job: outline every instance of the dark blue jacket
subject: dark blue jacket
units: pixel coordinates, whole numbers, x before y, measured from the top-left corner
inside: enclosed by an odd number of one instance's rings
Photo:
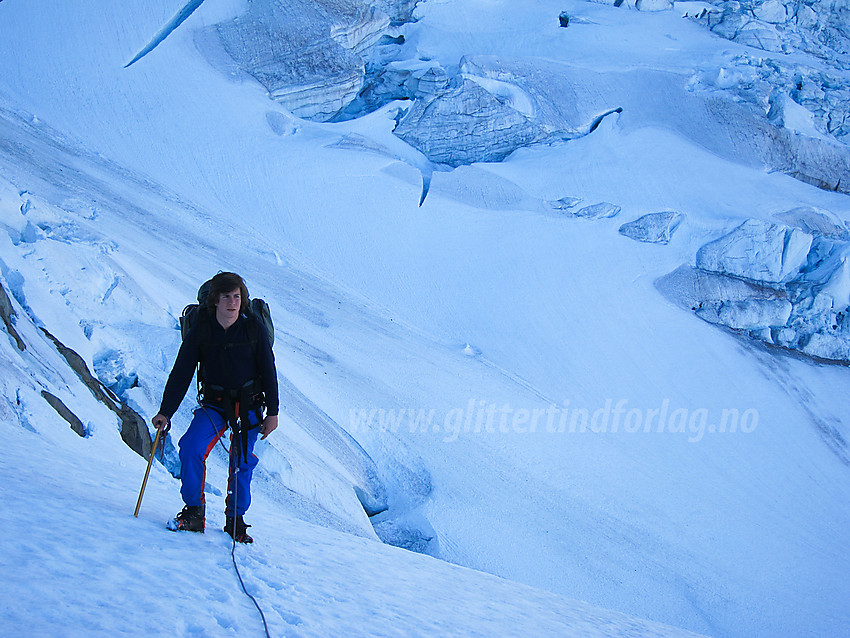
[[[243,315],[226,331],[213,316],[194,326],[188,333],[182,343],[165,387],[159,412],[170,419],[177,410],[191,383],[197,365],[203,356],[203,383],[230,389],[239,389],[252,380],[260,380],[269,417],[277,415],[279,410],[278,386],[273,352],[265,328],[255,317]],[[252,334],[257,337],[256,358],[251,340]],[[210,339],[205,346],[201,343],[204,332]],[[260,325],[251,326],[251,321]]]

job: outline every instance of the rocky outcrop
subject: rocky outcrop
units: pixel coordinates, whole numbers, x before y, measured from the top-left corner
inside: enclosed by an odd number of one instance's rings
[[[56,396],[45,390],[40,393],[47,402],[64,420],[68,422],[72,430],[81,437],[87,437],[87,432],[85,426],[79,418]]]
[[[18,350],[23,351],[27,348],[25,344],[15,327],[16,314],[12,306],[10,298],[0,283],[0,316],[9,335],[15,343]]]
[[[42,327],[42,332],[52,341],[59,352],[78,376],[93,394],[96,399],[116,414],[121,421],[120,432],[122,440],[132,449],[141,456],[147,459],[151,452],[152,443],[147,425],[143,417],[117,397],[100,382],[97,378],[93,376],[87,365],[80,355],[66,346],[48,331]]]
[[[748,220],[726,235],[702,247],[697,253],[696,267],[684,266],[657,281],[656,286],[672,301],[695,312],[697,316],[711,323],[721,325],[772,345],[796,351],[823,360],[850,364],[850,242],[843,224],[823,211],[795,209],[777,216],[795,226],[752,219]]]
[[[91,372],[82,357],[73,350],[65,345],[42,326],[40,331],[47,337],[77,376],[98,400],[116,414],[120,421],[120,433],[123,441],[138,454],[147,458],[151,449],[151,438],[144,418],[102,384]],[[15,327],[16,314],[10,298],[0,283],[0,314],[6,331],[20,352],[28,351],[26,343]],[[86,426],[62,400],[55,394],[43,389],[40,394],[50,406],[65,420],[78,435],[85,437],[88,433]]]

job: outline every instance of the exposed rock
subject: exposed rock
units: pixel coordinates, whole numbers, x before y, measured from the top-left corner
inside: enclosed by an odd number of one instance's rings
[[[642,242],[665,244],[669,243],[671,236],[684,217],[680,212],[660,212],[645,215],[631,222],[623,224],[619,229],[620,234]]]
[[[764,283],[779,283],[786,282],[795,277],[806,263],[808,252],[812,244],[813,236],[798,229],[750,218],[729,234],[702,247],[697,254],[697,267],[704,270]]]
[[[68,422],[72,430],[81,437],[86,437],[88,433],[84,425],[76,415],[57,397],[49,392],[42,390],[41,394],[45,399],[56,411],[62,418]]]
[[[546,138],[547,133],[540,126],[474,81],[464,78],[431,100],[416,100],[393,133],[419,150],[432,161],[455,167],[476,162],[496,162],[502,160],[518,148]]]
[[[138,454],[147,459],[150,455],[152,443],[147,425],[144,419],[134,410],[108,390],[98,379],[93,376],[85,362],[76,352],[63,344],[47,330],[42,328],[43,332],[54,344],[59,352],[89,389],[98,401],[102,403],[116,414],[121,421],[120,434],[125,443]]]
[[[0,316],[9,335],[14,341],[16,346],[20,351],[24,351],[27,346],[17,331],[15,327],[16,314],[12,305],[11,301],[2,284],[0,284]]]
[[[569,26],[570,20],[570,16],[566,11],[562,11],[559,15],[559,26],[565,28]]]

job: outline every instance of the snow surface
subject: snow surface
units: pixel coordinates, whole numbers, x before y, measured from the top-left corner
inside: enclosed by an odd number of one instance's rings
[[[120,441],[114,415],[97,403],[38,328],[50,330],[143,415],[152,416],[179,343],[176,318],[202,281],[221,268],[242,272],[252,294],[269,300],[278,330],[275,349],[283,392],[281,426],[262,448],[254,501],[247,518],[257,542],[236,556],[276,635],[587,635],[840,636],[850,623],[850,483],[848,370],[767,349],[706,324],[659,295],[655,280],[693,261],[698,249],[749,220],[808,206],[850,220],[849,198],[734,159],[736,139],[720,136],[708,147],[698,121],[656,89],[748,48],[715,36],[673,11],[647,13],[572,0],[428,0],[403,29],[409,55],[456,68],[464,56],[497,56],[514,68],[587,68],[586,96],[624,95],[646,108],[607,117],[593,133],[572,141],[517,150],[505,162],[434,173],[429,195],[419,207],[427,162],[393,134],[397,103],[353,121],[324,125],[294,118],[250,79],[221,72],[196,47],[193,33],[244,12],[243,0],[206,1],[175,32],[129,69],[122,68],[183,5],[179,0],[0,2],[0,282],[9,295],[26,351],[1,338],[3,530],[0,626],[7,635],[242,635],[262,632],[256,612],[238,590],[219,513],[227,454],[219,448],[210,456],[207,535],[171,535],[162,524],[181,507],[176,481],[156,463],[138,521],[131,516],[145,464]],[[661,210],[686,215],[667,246],[638,243],[617,233],[621,224]],[[574,219],[547,203],[578,197],[577,209],[608,202],[622,209],[615,219]],[[89,436],[81,439],[41,397],[45,389],[58,397],[83,421]],[[369,522],[361,506],[364,489],[376,497],[383,486],[390,509]],[[437,560],[381,544],[375,531],[414,540]],[[486,82],[525,110],[523,92]],[[189,399],[175,418],[174,441],[187,425]],[[627,71],[628,85],[613,91],[608,71]],[[557,25],[563,9],[576,18],[566,30]],[[410,428],[410,419],[430,416],[431,427]]]
[[[263,635],[262,620],[239,588],[231,565],[229,537],[222,530],[224,514],[208,516],[206,534],[166,533],[161,521],[172,514],[174,484],[162,469],[154,470],[140,517],[133,519],[127,499],[136,489],[145,464],[110,433],[82,440],[69,429],[45,427],[37,434],[3,421],[4,459],[0,472],[4,487],[3,531],[16,542],[4,544],[2,622],[6,636],[226,636]],[[300,521],[268,505],[259,504],[254,515],[274,541],[236,549],[236,557],[248,591],[260,601],[272,636],[481,636],[534,634],[568,636],[689,636],[693,634],[633,618],[403,550]],[[8,459],[35,459],[39,462],[10,465]],[[47,409],[36,415],[49,422]]]

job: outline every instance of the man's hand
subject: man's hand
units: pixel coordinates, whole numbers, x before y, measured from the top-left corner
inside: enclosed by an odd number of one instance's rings
[[[152,424],[159,430],[164,434],[168,432],[170,428],[170,422],[169,418],[161,414],[157,414],[152,420]]]
[[[278,426],[278,419],[277,414],[273,416],[266,416],[264,419],[260,428],[261,440],[265,439],[268,435],[272,433]]]

